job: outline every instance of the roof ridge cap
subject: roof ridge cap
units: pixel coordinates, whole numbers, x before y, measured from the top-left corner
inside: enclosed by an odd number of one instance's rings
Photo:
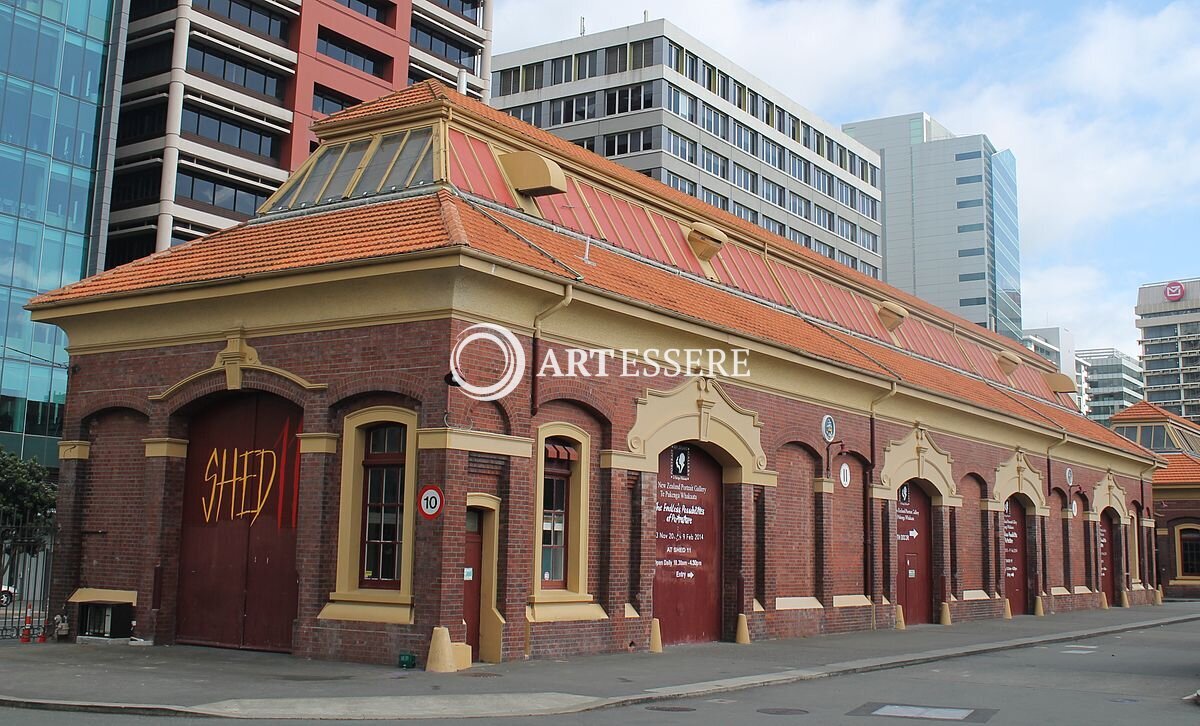
[[[440,216],[447,233],[449,243],[460,246],[471,247],[470,243],[457,206],[453,200],[453,194],[449,191],[444,189],[437,192]]]

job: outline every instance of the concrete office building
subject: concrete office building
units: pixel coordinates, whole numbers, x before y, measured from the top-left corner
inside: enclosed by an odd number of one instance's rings
[[[128,67],[122,96],[110,237],[104,267],[108,268],[249,218],[286,177],[306,159],[317,143],[308,126],[327,114],[431,77],[453,84],[464,69],[469,93],[484,95],[490,51],[490,4],[474,0],[320,0],[264,2],[257,0],[148,0],[134,3],[128,31]]]
[[[672,24],[661,19],[499,55],[494,60],[492,105],[517,117],[618,162],[878,279],[882,268],[878,155]]]
[[[1016,341],[1022,336],[1016,165],[1012,151],[997,151],[985,134],[957,136],[926,114],[916,113],[844,124],[843,131],[880,153],[883,167],[885,278],[889,283]]]
[[[1081,412],[1086,414],[1088,410],[1088,363],[1077,356],[1073,334],[1068,328],[1056,327],[1029,329],[1024,331],[1021,340],[1023,345],[1056,365],[1061,372],[1073,378],[1076,385],[1077,393],[1075,397]]]
[[[111,145],[106,142],[120,55],[112,52],[121,23],[114,15],[123,3],[106,0],[78,0],[72,3],[0,3],[0,286],[3,345],[0,349],[0,448],[57,467],[57,438],[61,431],[67,379],[67,357],[63,333],[51,326],[32,322],[24,306],[36,294],[79,280],[87,271],[105,233],[100,221],[105,195],[105,176]]]
[[[1137,326],[1141,333],[1142,365],[1145,370],[1146,400],[1160,406],[1168,412],[1200,422],[1200,278],[1146,284],[1139,288],[1136,308]]]
[[[1088,418],[1107,426],[1114,415],[1144,400],[1144,376],[1141,363],[1135,358],[1116,349],[1103,349],[1084,349],[1077,351],[1078,358],[1088,365]]]

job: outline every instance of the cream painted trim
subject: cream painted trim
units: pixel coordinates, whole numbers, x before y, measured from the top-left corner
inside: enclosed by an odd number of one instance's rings
[[[1085,511],[1081,513],[1084,521],[1096,523],[1100,522],[1100,514],[1096,512],[1090,511]]]
[[[775,486],[778,474],[767,469],[767,459],[761,443],[761,425],[757,414],[739,406],[730,399],[718,382],[710,378],[696,377],[671,390],[665,391],[647,389],[645,395],[637,400],[637,415],[628,435],[628,452],[612,452],[609,462],[613,467],[633,471],[658,472],[658,454],[671,445],[684,441],[695,441],[714,444],[717,448],[709,451],[722,465],[723,483]]]
[[[60,460],[86,460],[90,458],[90,442],[77,440],[60,440],[58,443],[58,455]]]
[[[145,446],[145,458],[179,458],[186,459],[189,440],[173,438],[147,438],[142,440]]]
[[[981,511],[994,512],[1003,512],[1003,504],[1001,503],[992,501],[988,499],[980,499],[980,505]]]
[[[1169,530],[1165,528],[1158,528],[1154,531],[1156,535],[1165,535],[1169,534]]]
[[[501,662],[503,630],[506,620],[496,606],[498,589],[500,510],[502,501],[499,497],[484,493],[467,493],[465,507],[485,510],[487,514],[483,518],[481,531],[483,568],[480,597],[479,646],[481,660],[492,663]]]
[[[418,430],[418,441],[417,445],[419,449],[449,449],[501,455],[522,458],[532,457],[534,440],[530,438],[475,431],[446,428],[427,428]]]
[[[608,620],[608,615],[599,604],[588,602],[535,602],[526,606],[526,616],[529,622],[562,622]]]
[[[1090,504],[1093,512],[1098,516],[1106,508],[1110,507],[1117,513],[1120,524],[1127,524],[1131,518],[1126,503],[1126,491],[1117,483],[1110,470],[1093,490]]]
[[[1091,590],[1086,586],[1073,586],[1073,594],[1092,594],[1092,590]]]
[[[953,457],[941,450],[929,436],[927,429],[918,423],[904,439],[892,442],[884,448],[884,460],[880,475],[880,484],[871,487],[871,497],[879,499],[895,500],[900,486],[913,479],[927,481],[935,487],[931,497],[933,505],[957,507],[962,505],[962,498],[958,494],[952,471]]]
[[[333,454],[337,453],[338,445],[341,435],[333,433],[299,433],[295,435],[299,441],[299,453],[303,454],[308,453]]]
[[[815,477],[813,480],[813,491],[817,494],[833,494],[836,490],[836,483],[832,478],[822,477]]]
[[[590,490],[592,472],[590,464],[591,438],[583,429],[565,422],[551,422],[539,426],[536,433],[534,497],[533,503],[532,562],[533,587],[530,600],[532,604],[572,601],[576,603],[593,600],[587,592],[589,556],[588,541]],[[563,437],[576,442],[579,446],[578,459],[571,471],[571,479],[567,496],[568,508],[566,520],[567,531],[566,554],[564,558],[565,576],[565,590],[542,590],[541,551],[543,517],[542,508],[545,472],[545,441],[553,437]],[[541,618],[547,612],[534,609],[533,614]],[[601,619],[595,617],[561,618],[556,619]]]
[[[824,607],[818,598],[814,597],[777,597],[775,601],[775,610],[794,610],[823,609]]]
[[[1065,520],[1069,520],[1073,518],[1072,510],[1068,507],[1060,510],[1060,518]]]
[[[415,460],[405,465],[403,522],[399,589],[395,590],[360,588],[361,568],[363,462],[366,450],[366,429],[375,424],[398,423],[406,426],[406,452],[416,452],[417,415],[414,411],[393,406],[373,406],[348,413],[343,423],[337,558],[336,592],[330,594],[330,600],[354,603],[379,603],[383,597],[401,607],[408,605],[408,623],[412,616],[412,577],[414,554],[417,469]],[[337,608],[327,605],[322,614],[348,612],[362,616],[382,617],[386,615],[373,611]],[[398,612],[386,611],[387,618],[400,618]],[[398,620],[367,620],[373,622],[402,622]]]
[[[860,594],[854,595],[835,595],[833,598],[833,608],[869,606],[873,604],[867,596]]]
[[[964,590],[962,600],[965,601],[990,600],[991,596],[984,590]]]
[[[194,373],[178,381],[160,393],[148,396],[149,400],[164,400],[193,381],[216,371],[223,371],[226,379],[226,390],[238,390],[242,388],[242,375],[245,370],[257,370],[267,372],[287,379],[308,390],[322,390],[328,387],[324,384],[314,384],[299,376],[283,369],[262,364],[255,349],[247,343],[244,330],[237,330],[226,335],[226,348],[219,352],[212,366]]]
[[[1173,537],[1174,543],[1175,579],[1180,580],[1189,580],[1193,579],[1200,580],[1200,575],[1194,576],[1188,575],[1184,575],[1182,571],[1182,548],[1181,533],[1186,530],[1200,532],[1200,525],[1192,523],[1182,523],[1174,527],[1174,532]]]
[[[68,602],[92,604],[127,604],[136,606],[138,601],[138,592],[134,590],[111,589],[83,587],[75,590],[68,599]]]
[[[318,616],[318,620],[338,620],[406,625],[411,625],[414,621],[414,611],[412,606],[407,604],[392,604],[361,602],[330,602],[324,606]]]
[[[1151,518],[1144,518],[1141,520],[1143,528],[1151,528],[1151,529],[1155,527],[1155,521]]]
[[[990,499],[1003,505],[1010,497],[1019,496],[1028,504],[1033,504],[1033,513],[1039,516],[1049,516],[1050,511],[1042,491],[1043,483],[1041,474],[1030,466],[1024,451],[1018,448],[1010,459],[996,468],[995,481]]]
[[[1052,586],[1050,594],[1054,596],[1067,596],[1071,595],[1071,591],[1065,587],[1057,586]]]
[[[753,604],[752,608],[753,612],[764,612],[765,610],[764,606],[761,604],[757,598],[753,598]]]
[[[624,603],[624,617],[628,619],[637,619],[641,617],[638,612],[631,603]]]

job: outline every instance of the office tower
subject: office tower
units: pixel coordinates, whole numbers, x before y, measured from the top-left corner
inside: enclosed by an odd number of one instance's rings
[[[1088,418],[1107,426],[1114,415],[1144,399],[1143,368],[1137,359],[1116,349],[1084,349],[1077,351],[1077,357],[1088,365]]]
[[[1088,388],[1087,384],[1088,364],[1077,356],[1073,332],[1058,326],[1024,330],[1021,340],[1023,345],[1055,364],[1061,372],[1075,380],[1077,392],[1074,397],[1081,412],[1086,414],[1088,410]]]
[[[467,92],[483,96],[490,48],[490,4],[474,0],[415,0],[397,3],[386,0],[146,0],[134,3],[127,34],[127,71],[122,94],[110,234],[104,268],[109,268],[249,218],[285,178],[304,161],[317,143],[308,126],[325,115],[430,77],[455,85],[464,70]]]
[[[56,467],[67,375],[66,340],[53,326],[32,323],[23,306],[35,295],[82,278],[104,237],[103,213],[113,96],[119,71],[119,54],[112,51],[120,24],[120,3],[109,0],[77,0],[73,2],[0,3],[0,293],[3,297],[3,347],[0,351],[0,448]]]
[[[997,151],[985,134],[957,136],[926,114],[916,113],[844,124],[844,132],[880,153],[883,172],[885,278],[888,282],[974,322],[1018,341],[1022,335],[1016,165],[1012,151]]]
[[[881,266],[878,155],[677,27],[662,19],[498,55],[493,62],[492,102],[497,108],[647,175],[878,279]]]
[[[1136,323],[1141,335],[1141,362],[1146,374],[1146,400],[1172,413],[1200,422],[1200,277],[1144,285],[1139,288],[1135,311],[1138,317]]]

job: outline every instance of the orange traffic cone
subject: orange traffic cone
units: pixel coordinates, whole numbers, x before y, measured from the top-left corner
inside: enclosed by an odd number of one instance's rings
[[[32,643],[32,604],[28,605],[25,620],[24,627],[21,632],[19,642],[24,643]]]
[[[50,625],[48,621],[43,623],[43,628],[38,635],[36,639],[37,643],[47,643],[47,635]]]

